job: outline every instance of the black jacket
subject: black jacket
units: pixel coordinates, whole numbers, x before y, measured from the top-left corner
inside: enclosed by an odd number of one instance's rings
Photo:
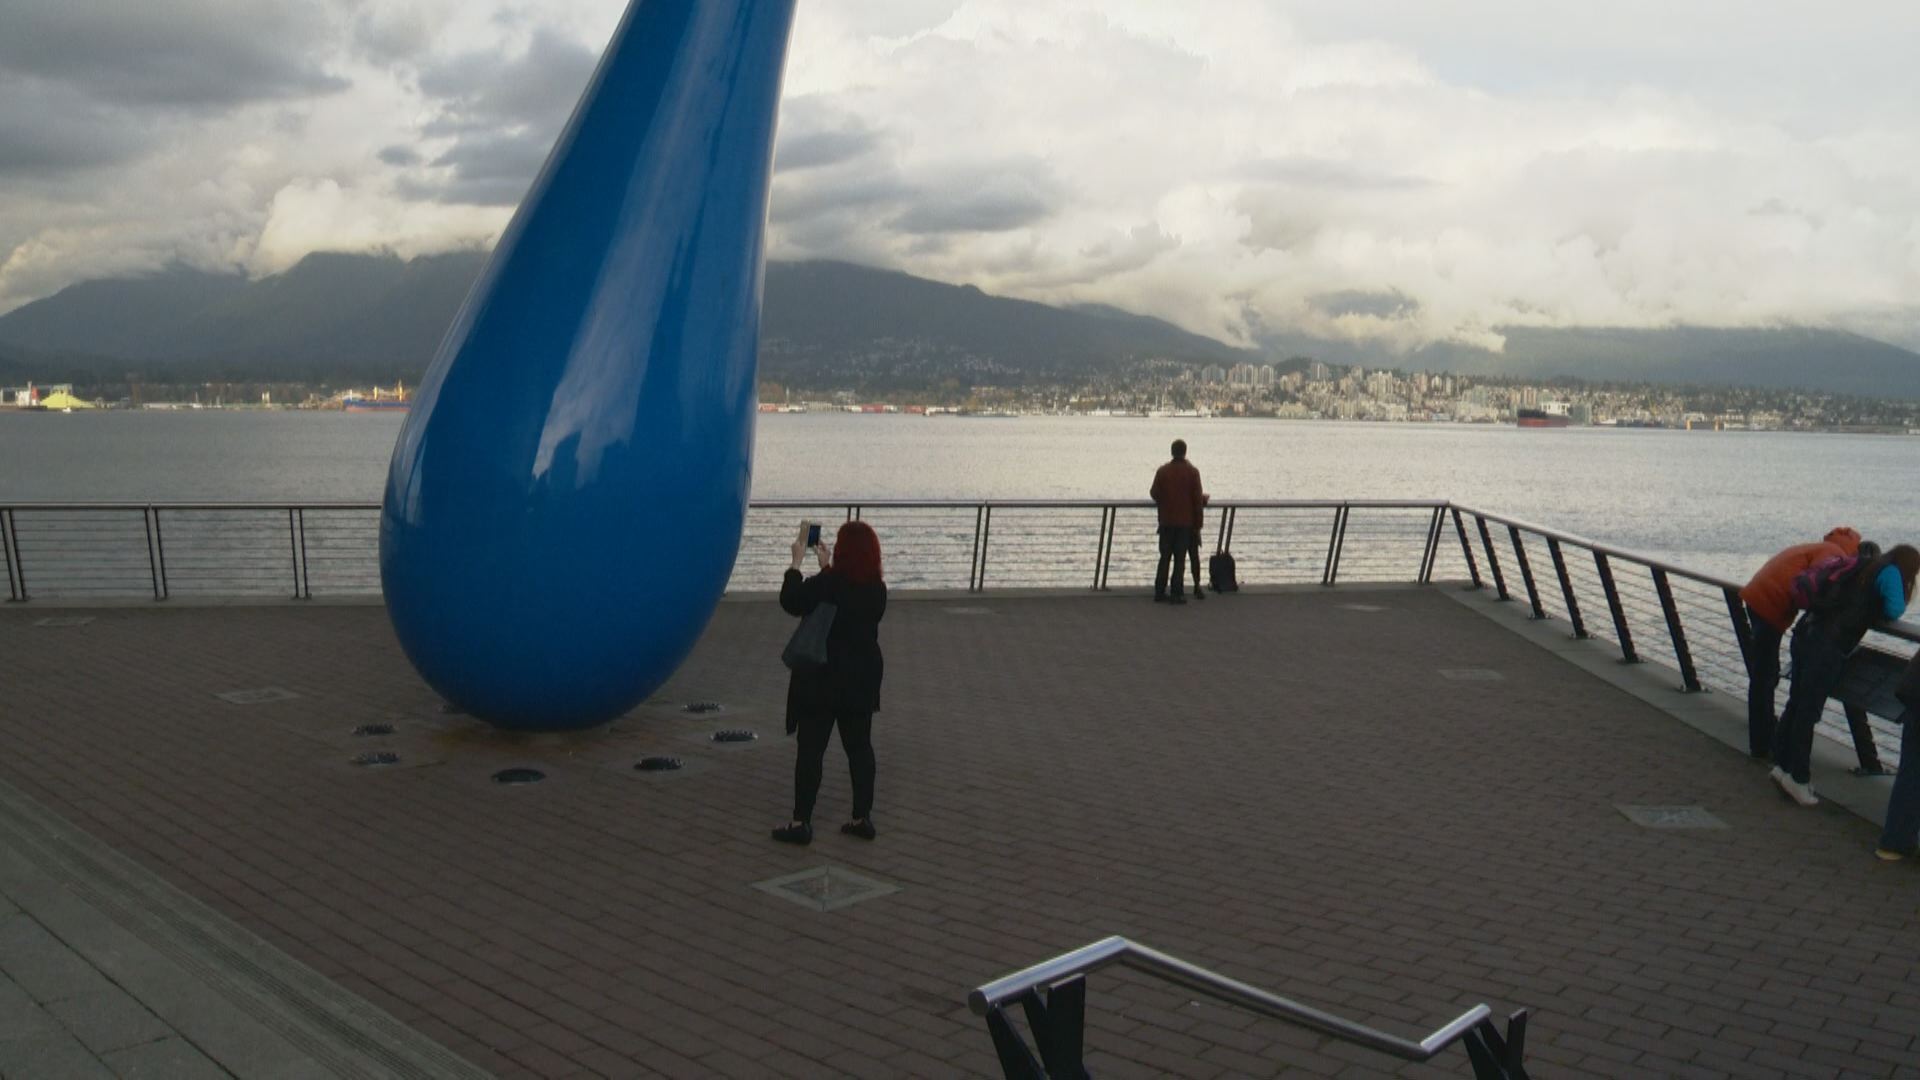
[[[780,594],[781,607],[789,614],[802,618],[823,602],[837,606],[827,645],[828,663],[822,670],[792,672],[787,699],[787,732],[794,732],[799,717],[876,712],[880,707],[879,693],[884,673],[884,661],[878,641],[878,626],[885,613],[888,592],[884,583],[852,585],[830,570],[805,579],[798,570],[787,570]]]

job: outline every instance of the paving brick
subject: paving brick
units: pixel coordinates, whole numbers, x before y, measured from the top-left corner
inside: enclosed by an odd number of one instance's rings
[[[984,1024],[961,1008],[971,986],[1112,932],[1124,934],[1288,996],[1415,1038],[1476,1002],[1535,1009],[1530,1040],[1543,1075],[1621,1075],[1635,1067],[1775,1076],[1848,1044],[1867,1073],[1908,1068],[1920,973],[1904,944],[1920,934],[1911,880],[1857,856],[1872,832],[1848,817],[1787,808],[1747,761],[1428,589],[1368,593],[1391,617],[1345,612],[1340,591],[1226,597],[1174,611],[1134,597],[967,597],[992,617],[954,618],[946,601],[901,600],[888,611],[886,707],[877,720],[880,842],[864,845],[825,829],[808,850],[779,849],[764,834],[786,811],[793,750],[780,736],[786,672],[769,660],[792,626],[768,599],[724,604],[688,662],[658,696],[608,732],[508,740],[446,715],[406,665],[377,607],[253,607],[114,610],[82,638],[29,633],[26,611],[0,611],[0,653],[21,670],[90,670],[85,697],[41,684],[9,685],[0,775],[194,895],[486,1068],[526,1076],[685,1070],[686,1075],[983,1075],[996,1068]],[[1245,1074],[1257,1063],[1319,1074],[1457,1075],[1465,1055],[1407,1067],[1111,969],[1090,979],[1088,1043],[1107,1076]],[[902,893],[836,912],[810,912],[749,889],[749,884],[827,863],[903,885]],[[442,765],[372,776],[339,764],[343,718],[406,718],[394,746]],[[1733,827],[1707,838],[1632,829],[1613,805],[1702,802]],[[764,738],[750,750],[718,751],[671,702],[716,699]],[[253,715],[212,708],[207,687],[286,685],[303,695]],[[45,968],[16,942],[30,996],[100,992],[81,973]],[[700,765],[662,783],[633,777],[631,762],[663,752]],[[547,783],[507,792],[486,779],[506,763],[546,767]],[[822,818],[845,813],[847,771],[829,754]],[[1498,690],[1437,678],[1450,666],[1499,669]]]

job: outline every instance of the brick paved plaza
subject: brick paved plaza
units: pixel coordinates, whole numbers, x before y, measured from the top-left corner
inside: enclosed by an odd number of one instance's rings
[[[377,606],[99,607],[67,613],[37,603],[0,610],[0,782],[473,1065],[503,1076],[938,1076],[997,1074],[985,1026],[964,1007],[972,986],[1113,933],[1314,1005],[1417,1038],[1474,1003],[1534,1009],[1529,1058],[1537,1076],[1920,1076],[1920,866],[1876,863],[1873,826],[1835,806],[1792,808],[1747,759],[1470,608],[1447,587],[1247,593],[1169,609],[1136,596],[900,598],[882,627],[889,671],[875,737],[880,765],[876,844],[838,835],[848,802],[844,757],[831,750],[815,844],[794,850],[767,839],[788,812],[793,747],[781,732],[785,673],[775,658],[792,624],[771,600],[730,599],[673,683],[606,733],[515,741],[444,712],[406,664]],[[1396,1064],[1112,970],[1090,978],[1089,1065],[1097,1076],[1381,1075]],[[893,884],[899,891],[836,910],[810,910],[752,885],[824,865]],[[1617,805],[1703,805],[1726,829],[1644,829],[1621,814]],[[37,992],[0,939],[0,989],[61,1017],[74,1007]],[[503,787],[489,776],[510,765],[543,769],[544,783]],[[1459,1048],[1408,1075],[1469,1075]],[[631,767],[647,754],[684,758],[682,772],[644,775]],[[355,768],[352,756],[381,748],[400,755],[397,766]],[[715,746],[718,728],[754,729],[754,744]],[[724,703],[718,717],[682,713],[694,700]],[[393,736],[355,737],[357,725],[393,723]],[[38,625],[63,613],[92,617],[79,625]],[[215,695],[280,689],[241,704]]]

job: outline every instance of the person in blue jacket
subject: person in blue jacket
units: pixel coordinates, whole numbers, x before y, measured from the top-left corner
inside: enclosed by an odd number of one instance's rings
[[[1879,621],[1899,619],[1913,596],[1916,574],[1920,572],[1920,550],[1904,543],[1885,552],[1854,577],[1837,603],[1807,612],[1794,628],[1791,647],[1793,674],[1788,703],[1774,732],[1772,777],[1786,795],[1805,807],[1819,802],[1810,785],[1810,759],[1814,730],[1830,694],[1840,680],[1848,657]]]

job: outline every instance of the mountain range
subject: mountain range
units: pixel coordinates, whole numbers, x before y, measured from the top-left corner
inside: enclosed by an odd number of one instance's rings
[[[1441,343],[1399,355],[1378,347],[1280,334],[1263,340],[1261,349],[1241,349],[1146,316],[1094,304],[1064,308],[988,295],[978,289],[838,262],[812,261],[768,264],[762,330],[762,377],[807,386],[916,387],[1020,383],[1121,374],[1150,361],[1224,365],[1305,356],[1333,363],[1525,378],[1577,377],[1588,381],[1734,385],[1770,389],[1800,388],[1873,397],[1920,399],[1920,354],[1854,334],[1813,328],[1507,329],[1504,352]],[[417,381],[487,256],[479,251],[404,259],[381,255],[314,253],[281,274],[258,279],[179,268],[143,277],[83,282],[0,317],[0,378],[58,381],[139,373],[153,380],[219,378],[259,381]]]

